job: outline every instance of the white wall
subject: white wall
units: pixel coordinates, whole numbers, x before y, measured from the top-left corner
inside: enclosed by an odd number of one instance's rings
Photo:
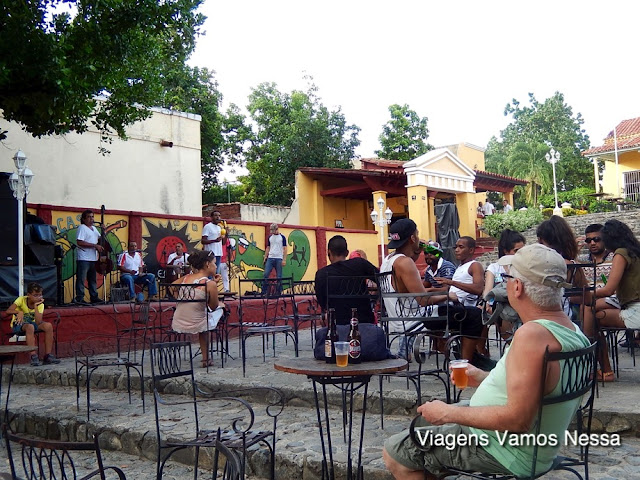
[[[166,214],[201,216],[202,200],[200,158],[200,116],[155,108],[153,115],[145,121],[133,125],[127,131],[129,138],[126,142],[112,136],[114,142],[101,144],[99,133],[94,128],[81,135],[73,133],[62,136],[49,136],[38,139],[23,131],[17,124],[0,119],[0,130],[8,130],[7,138],[0,146],[0,171],[14,172],[15,168],[12,157],[19,148],[27,155],[27,165],[35,174],[27,202],[65,206],[98,208],[103,204],[110,209]],[[173,143],[173,148],[160,146],[161,139]],[[100,145],[112,152],[104,156],[99,153]]]
[[[244,221],[251,221],[273,223],[284,223],[290,211],[290,207],[284,207],[270,206],[255,204],[241,204],[240,209],[241,219]],[[290,223],[288,220],[286,223]]]

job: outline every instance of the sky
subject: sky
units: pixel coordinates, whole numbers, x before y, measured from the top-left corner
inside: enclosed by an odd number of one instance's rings
[[[262,0],[206,0],[201,11],[208,17],[190,64],[213,69],[226,105],[233,102],[244,111],[252,88],[263,82],[275,82],[282,93],[308,88],[304,75],[312,75],[323,104],[331,109],[341,108],[348,123],[360,126],[358,155],[364,158],[375,156],[382,127],[389,119],[388,105],[406,103],[422,117],[428,117],[429,141],[435,147],[464,142],[483,147],[510,122],[503,109],[514,98],[526,106],[530,91],[541,102],[559,90],[575,115],[581,112],[592,146],[597,146],[619,121],[640,116],[640,65],[636,56],[640,26],[640,1],[513,0],[509,1],[423,1],[331,0],[318,1]]]

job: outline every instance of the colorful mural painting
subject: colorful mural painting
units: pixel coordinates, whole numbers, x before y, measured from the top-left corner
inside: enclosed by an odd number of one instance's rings
[[[181,244],[187,252],[201,248],[202,222],[194,219],[187,220],[110,214],[104,216],[104,226],[105,236],[111,248],[110,257],[113,263],[113,270],[105,276],[99,275],[97,280],[100,298],[108,300],[111,285],[120,280],[117,266],[119,255],[126,250],[130,235],[137,231],[142,240],[139,244],[148,271],[156,276],[159,282],[167,281],[165,268],[168,256],[174,252],[177,244]],[[232,291],[237,291],[239,278],[256,279],[263,279],[264,269],[263,257],[265,250],[265,225],[253,224],[228,225],[227,234],[233,247],[229,250],[228,259]],[[81,211],[73,212],[61,210],[51,210],[51,222],[56,229],[56,240],[62,251],[62,260],[61,277],[64,293],[64,302],[68,303],[73,300],[75,289],[76,259],[76,236],[80,221]],[[283,272],[283,276],[292,276],[295,281],[312,279],[317,267],[315,236],[313,229],[306,230],[282,228],[281,232],[287,239],[287,260]],[[96,223],[96,227],[101,232],[103,227]]]
[[[231,225],[227,232],[228,236],[235,241],[236,249],[231,255],[231,269],[230,278],[240,277],[250,279],[262,279],[264,274],[264,264],[263,260],[265,249],[264,240],[260,243],[264,244],[259,247],[253,233],[248,234]],[[283,268],[283,277],[293,276],[295,282],[302,280],[309,266],[310,260],[310,243],[306,233],[300,230],[292,230],[289,234],[283,233],[287,238],[288,251],[286,264]]]

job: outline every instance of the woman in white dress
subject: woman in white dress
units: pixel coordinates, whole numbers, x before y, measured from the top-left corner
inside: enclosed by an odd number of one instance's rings
[[[220,275],[216,275],[216,259],[212,252],[206,251],[194,251],[187,257],[193,271],[173,282],[174,288],[174,295],[178,301],[172,322],[172,328],[176,333],[199,334],[199,342],[202,355],[202,367],[213,366],[213,361],[209,358],[208,339],[208,320],[207,309],[203,304],[205,299],[209,310],[214,311],[220,306],[225,307],[222,303],[218,301],[218,292],[217,285]]]

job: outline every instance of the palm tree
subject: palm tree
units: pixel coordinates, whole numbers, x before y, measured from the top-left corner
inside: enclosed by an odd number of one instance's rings
[[[524,189],[524,194],[527,205],[532,206],[537,206],[539,194],[552,190],[551,171],[551,167],[546,161],[544,155],[548,152],[549,147],[542,143],[528,143],[520,142],[515,144],[508,156],[505,164],[507,175],[526,180],[530,183]]]

